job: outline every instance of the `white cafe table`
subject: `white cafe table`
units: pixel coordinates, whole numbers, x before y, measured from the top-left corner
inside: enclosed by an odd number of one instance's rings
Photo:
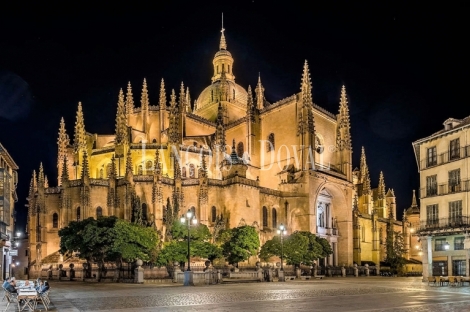
[[[30,311],[34,311],[36,306],[36,301],[38,294],[36,290],[32,289],[18,289],[18,301],[19,303],[21,299],[22,301],[23,299],[22,306],[19,306],[19,311],[23,311],[27,306]]]

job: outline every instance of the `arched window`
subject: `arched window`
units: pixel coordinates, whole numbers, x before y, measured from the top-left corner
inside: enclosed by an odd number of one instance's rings
[[[244,154],[244,146],[243,142],[239,142],[237,145],[237,153],[238,157],[242,158]]]
[[[187,174],[186,176],[186,167],[182,167],[181,170],[181,174],[183,178],[186,178]]]
[[[268,226],[268,211],[266,207],[264,205],[263,207],[262,214],[263,214],[262,218],[263,222],[263,226],[266,227]]]
[[[157,143],[157,140],[154,138],[152,141],[152,143]]]
[[[80,214],[81,210],[80,212],[80,207],[77,207],[76,212],[76,220],[79,221],[81,220],[81,216]]]
[[[99,178],[102,179],[104,178],[104,171],[102,167],[99,172]]]
[[[275,208],[272,208],[272,228],[277,228],[277,212]]]
[[[146,174],[148,175],[152,174],[152,165],[153,165],[151,160],[148,160],[145,165],[146,169]]]
[[[233,100],[235,100],[235,89],[233,89]]]
[[[147,205],[146,203],[142,203],[142,220],[147,220],[148,212]]]
[[[230,73],[230,65],[227,65],[228,68],[227,72]]]
[[[286,224],[287,222],[288,216],[288,212],[289,204],[286,200],[285,205],[285,217],[284,215],[285,219]]]
[[[269,151],[273,151],[275,148],[275,137],[274,133],[270,133],[268,137],[267,148],[268,153]]]
[[[52,227],[54,228],[58,228],[58,214],[56,213],[54,213],[52,219]]]
[[[216,216],[217,211],[216,213],[216,207],[214,206],[212,206],[211,211],[211,222],[216,222],[217,214]]]
[[[192,217],[196,216],[196,211],[194,206],[192,206],[189,210],[191,211],[192,215]]]
[[[195,168],[194,164],[190,164],[189,167],[189,178],[195,178]]]
[[[138,168],[138,175],[143,175],[143,169],[142,165],[139,165]]]
[[[221,73],[219,71],[219,66],[217,64],[217,74]]]
[[[211,102],[215,101],[214,100],[213,94],[213,90],[211,90]]]
[[[101,207],[99,205],[96,209],[96,217],[98,218],[103,216],[103,212]]]

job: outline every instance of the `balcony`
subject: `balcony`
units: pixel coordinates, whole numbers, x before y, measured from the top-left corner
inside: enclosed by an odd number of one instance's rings
[[[435,187],[430,187],[420,188],[420,198],[425,198],[429,197],[445,195],[461,192],[466,192],[470,191],[470,180],[466,180],[464,181],[460,181],[459,183],[455,184],[444,183],[433,186]]]
[[[470,156],[470,146],[464,146],[466,147],[462,147],[457,150],[453,151],[449,150],[441,154],[437,155],[436,159],[433,161],[428,160],[430,159],[425,158],[420,160],[420,170],[422,170],[430,168],[441,165],[457,160],[466,158]]]
[[[422,221],[421,220],[418,232],[420,235],[424,235],[425,233],[434,232],[438,232],[449,233],[467,230],[470,228],[470,218],[467,216],[456,216],[458,217],[446,218],[442,218],[430,220]]]

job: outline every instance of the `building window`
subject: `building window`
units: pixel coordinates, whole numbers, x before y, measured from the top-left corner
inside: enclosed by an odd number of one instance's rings
[[[449,192],[454,193],[452,192],[457,192],[461,190],[460,183],[460,169],[455,169],[457,170],[452,170],[448,172],[448,178]]]
[[[55,213],[54,212],[52,220],[52,224],[53,228],[58,228],[58,215],[59,214]]]
[[[146,163],[146,173],[147,175],[151,175],[153,173],[152,170],[152,161],[148,160]]]
[[[217,215],[216,212],[216,207],[214,206],[212,206],[211,211],[211,222],[216,222]]]
[[[139,165],[138,168],[138,175],[143,175],[143,169],[142,165]]]
[[[462,237],[457,237],[455,238],[454,239],[454,250],[464,250],[464,239],[466,238]]]
[[[439,224],[438,217],[438,205],[436,204],[432,204],[434,205],[430,205],[426,206],[427,220],[427,225],[430,226],[436,226]]]
[[[453,275],[456,276],[465,276],[466,274],[466,261],[464,260],[453,260]]]
[[[98,218],[103,216],[102,209],[99,205],[96,209],[96,217]]]
[[[80,207],[77,207],[76,212],[76,220],[79,221],[81,220],[80,211]]]
[[[235,100],[235,89],[233,89],[233,100]]]
[[[193,217],[197,216],[196,215],[196,211],[194,206],[193,206],[188,210],[191,211]]]
[[[460,200],[458,201],[449,202],[449,223],[452,225],[458,225],[462,224],[462,201]]]
[[[451,160],[460,158],[460,147],[459,138],[455,139],[450,141],[450,158]]]
[[[427,167],[437,165],[437,151],[435,146],[427,149]]]
[[[264,206],[263,205],[263,209],[262,211],[263,215],[262,217],[263,223],[263,227],[267,227],[268,225],[268,212],[266,207]]]
[[[277,228],[277,212],[275,208],[272,208],[272,228]]]
[[[186,178],[187,174],[186,173],[186,167],[182,167],[181,170],[181,176],[184,178]]]
[[[243,142],[239,142],[237,145],[237,154],[239,158],[243,158],[244,150],[244,146]]]
[[[436,239],[435,242],[435,251],[445,251],[446,239],[444,238],[439,238],[441,239]]]
[[[437,195],[437,175],[434,175],[426,177],[426,196],[430,196]]]
[[[147,205],[148,204],[144,203],[142,205],[142,220],[147,220],[148,212]]]
[[[274,133],[270,133],[268,137],[267,148],[268,153],[269,151],[273,151],[275,148],[275,137]]]
[[[102,179],[104,178],[104,171],[102,167],[99,172],[99,178]]]
[[[196,176],[195,177],[195,172],[196,172],[194,164],[190,164],[189,167],[189,178],[195,178]]]

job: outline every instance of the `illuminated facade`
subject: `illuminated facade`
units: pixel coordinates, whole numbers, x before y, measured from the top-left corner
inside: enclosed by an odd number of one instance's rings
[[[92,217],[113,215],[126,219],[154,225],[164,237],[167,225],[174,217],[192,208],[200,222],[207,225],[216,236],[220,228],[253,225],[258,229],[262,243],[275,235],[277,227],[283,222],[289,232],[300,230],[310,231],[325,238],[331,243],[334,253],[326,261],[328,265],[353,264],[353,237],[352,214],[355,189],[351,162],[352,156],[348,102],[345,87],[339,94],[339,114],[333,114],[314,104],[308,64],[304,64],[300,81],[301,91],[274,103],[269,103],[264,96],[264,88],[260,78],[253,90],[249,85],[246,89],[235,82],[234,60],[228,50],[223,29],[219,48],[212,62],[214,70],[210,85],[202,91],[195,101],[191,103],[189,91],[182,83],[178,91],[166,92],[163,78],[160,84],[160,95],[156,105],[150,105],[145,78],[140,97],[140,107],[135,107],[135,99],[129,82],[126,92],[120,91],[118,97],[115,133],[107,135],[86,133],[82,107],[79,103],[75,124],[73,144],[66,133],[64,119],[61,120],[58,139],[57,186],[50,187],[41,165],[31,182],[29,200],[29,225],[32,264],[39,264],[44,258],[57,252],[59,244],[58,230],[72,221]]]
[[[13,234],[14,228],[14,203],[18,200],[16,192],[16,188],[18,180],[17,177],[17,173],[18,167],[10,155],[1,143],[0,146],[0,234],[1,238],[0,261],[2,274],[2,278],[8,276],[9,272],[9,268],[11,261],[11,257],[9,253],[11,246],[11,241],[14,236]]]
[[[470,225],[469,219],[470,215],[468,197],[470,191],[468,169],[470,162],[470,150],[467,138],[470,132],[470,116],[461,120],[450,118],[445,121],[443,129],[425,138],[413,142],[413,146],[420,176],[420,192],[421,204],[419,234],[421,245],[424,278],[431,276],[469,276],[469,246],[465,243]]]

